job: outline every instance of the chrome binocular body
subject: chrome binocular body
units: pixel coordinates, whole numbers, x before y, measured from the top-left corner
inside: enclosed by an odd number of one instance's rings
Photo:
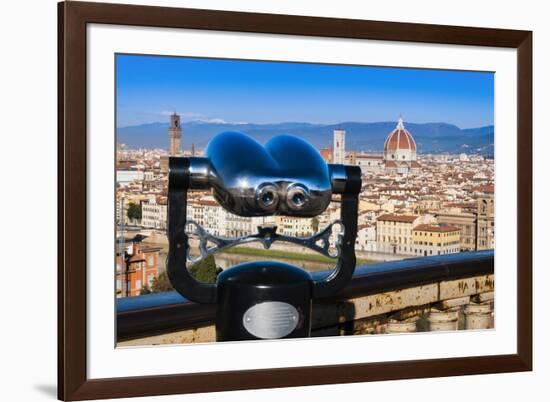
[[[333,191],[340,193],[346,179],[343,165],[327,165],[317,150],[300,138],[288,135],[281,135],[273,138],[263,146],[249,136],[236,132],[227,132],[213,138],[207,146],[204,158],[189,158],[189,189],[203,189],[212,188],[216,200],[228,211],[240,216],[258,216],[281,215],[301,217],[312,217],[321,214],[329,205]]]
[[[216,330],[217,340],[266,339],[309,336],[311,327],[311,304],[313,299],[330,297],[343,288],[353,276],[356,261],[354,248],[357,230],[358,195],[361,189],[361,172],[357,166],[332,165],[325,162],[316,149],[300,138],[288,135],[275,136],[263,146],[252,138],[238,132],[226,132],[218,135],[210,141],[202,158],[171,157],[169,161],[168,224],[169,251],[167,269],[172,286],[187,299],[200,303],[217,303]],[[305,238],[284,236],[278,233],[275,226],[258,227],[258,233],[235,239],[214,236],[194,222],[187,220],[187,191],[210,189],[221,206],[231,213],[246,217],[280,215],[299,217],[314,217],[326,210],[334,194],[340,194],[340,219],[313,236]],[[322,278],[312,277],[300,268],[278,262],[256,261],[238,265],[222,271],[215,284],[198,282],[188,272],[187,263],[195,261],[189,255],[189,234],[186,230],[190,223],[195,226],[194,234],[199,237],[200,259],[237,244],[259,242],[267,249],[276,241],[286,241],[337,259],[335,268]],[[336,223],[342,227],[338,233],[336,242],[337,254],[329,253],[330,236]]]

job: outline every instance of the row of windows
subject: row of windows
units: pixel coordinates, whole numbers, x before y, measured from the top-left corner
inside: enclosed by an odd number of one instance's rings
[[[377,238],[379,242],[391,242],[401,244],[409,244],[407,237],[395,237],[380,235]],[[444,246],[449,246],[459,244],[461,243],[457,240],[453,241],[438,243],[435,245]],[[432,242],[415,240],[415,241],[411,242],[416,245],[421,245],[432,246],[435,244]]]
[[[455,236],[459,234],[458,230],[457,232],[441,233],[437,233],[438,236],[436,237],[444,237]],[[414,235],[419,235],[421,236],[428,237],[428,233],[429,233],[429,237],[435,237],[433,232],[421,232],[415,231]]]
[[[411,225],[413,223],[411,222],[406,222],[388,221],[379,221],[382,225],[386,224],[387,225],[391,225],[396,226],[398,223],[401,224]]]
[[[431,255],[435,255],[432,250],[431,250],[414,249],[414,253],[418,255],[422,255],[426,256]],[[448,254],[457,253],[460,251],[459,248],[455,248],[455,249],[439,251],[437,251],[437,255],[444,255]]]
[[[403,234],[407,235],[406,234],[410,235],[412,234],[412,230],[411,229],[393,228],[387,228],[387,229],[382,227],[382,228],[379,229],[380,233],[399,234],[399,235]]]
[[[461,243],[458,241],[454,241],[452,242],[448,242],[436,243],[436,245],[443,246],[448,246],[457,244]],[[414,244],[417,245],[423,245],[428,246],[426,245],[432,246],[434,245],[433,242],[419,241],[414,241]]]
[[[394,237],[396,236],[390,237],[392,236],[379,235],[378,237],[378,241],[386,242],[391,242],[408,244],[407,238],[405,237]]]
[[[306,237],[311,236],[311,233],[309,232],[299,232],[295,233],[291,231],[285,231],[283,230],[282,234],[286,236],[291,236]]]

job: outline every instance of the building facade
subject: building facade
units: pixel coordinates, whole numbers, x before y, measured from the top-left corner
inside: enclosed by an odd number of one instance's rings
[[[413,228],[421,222],[421,217],[414,215],[383,214],[377,218],[376,225],[377,247],[377,251],[385,253],[410,255],[414,254],[413,247]]]
[[[151,288],[154,279],[158,277],[158,261],[160,248],[146,246],[138,240],[133,240],[128,247],[125,247],[123,252],[118,250],[116,256],[116,291],[117,297],[128,297],[140,295],[142,289],[146,286]]]
[[[455,226],[440,224],[421,224],[413,228],[413,240],[414,254],[420,256],[424,256],[443,255],[460,252],[460,237],[461,229]]]
[[[465,212],[455,209],[448,210],[437,213],[437,221],[442,224],[451,225],[460,228],[460,249],[463,251],[471,251],[476,250],[477,245],[477,218],[475,213]]]
[[[494,248],[494,235],[495,231],[494,222],[494,195],[487,193],[477,197],[477,207],[473,210],[463,211],[458,208],[453,208],[437,213],[437,219],[439,223],[451,225],[458,227],[461,231],[460,238],[460,247],[462,251],[484,250]]]
[[[129,169],[117,169],[116,174],[116,181],[122,186],[124,186],[134,182],[140,182],[144,180],[144,171],[134,168]]]
[[[227,230],[227,219],[226,221],[227,212],[216,202],[212,196],[207,196],[188,204],[188,218],[196,222],[211,234],[217,236],[226,236]]]
[[[201,226],[211,234],[216,236],[235,237],[241,237],[257,233],[258,226],[274,223],[274,217],[242,217],[231,213],[227,211],[210,195],[188,202],[187,213],[188,220],[192,220]]]
[[[377,251],[376,230],[376,226],[369,224],[365,224],[363,225],[359,225],[355,245],[355,250],[362,251],[375,252]]]
[[[376,174],[380,173],[384,173],[385,169],[385,165],[383,156],[381,155],[368,154],[364,153],[360,153],[354,155],[352,164],[359,166],[364,174],[368,173],[372,173]]]
[[[305,218],[301,218],[285,216],[275,216],[275,223],[277,227],[277,233],[287,236],[298,237],[307,237],[311,236],[316,232],[314,226],[311,219]]]
[[[167,203],[156,203],[158,202],[154,199],[146,202],[142,203],[142,213],[141,226],[148,228],[152,228],[162,230],[167,230]]]
[[[225,231],[225,236],[230,237],[241,237],[250,235],[258,232],[258,227],[267,224],[272,224],[274,221],[273,217],[243,217],[236,215],[230,213],[224,210],[226,226]]]

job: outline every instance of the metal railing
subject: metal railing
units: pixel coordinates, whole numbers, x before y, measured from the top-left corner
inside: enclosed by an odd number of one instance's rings
[[[357,267],[353,278],[348,285],[334,297],[329,300],[323,300],[324,303],[334,302],[427,284],[485,275],[494,274],[494,250],[466,252],[442,256],[422,257],[362,266]],[[194,328],[213,324],[215,316],[215,305],[197,304],[189,301],[173,291],[126,298],[116,299],[117,319],[117,341]],[[315,279],[328,275],[329,271],[311,273]]]

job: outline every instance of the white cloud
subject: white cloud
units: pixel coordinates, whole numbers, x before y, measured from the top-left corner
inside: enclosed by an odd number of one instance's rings
[[[241,122],[229,122],[221,118],[215,117],[210,117],[202,113],[194,112],[191,111],[187,112],[179,112],[176,110],[175,112],[181,116],[183,120],[191,121],[195,121],[207,123],[222,124],[233,124],[237,125],[242,124],[247,124],[247,122],[239,121]],[[168,116],[172,115],[175,111],[169,111],[165,110],[158,113],[163,116]]]
[[[224,124],[228,123],[224,120],[220,118],[208,118],[206,119],[199,119],[199,121],[209,123],[214,123]]]

